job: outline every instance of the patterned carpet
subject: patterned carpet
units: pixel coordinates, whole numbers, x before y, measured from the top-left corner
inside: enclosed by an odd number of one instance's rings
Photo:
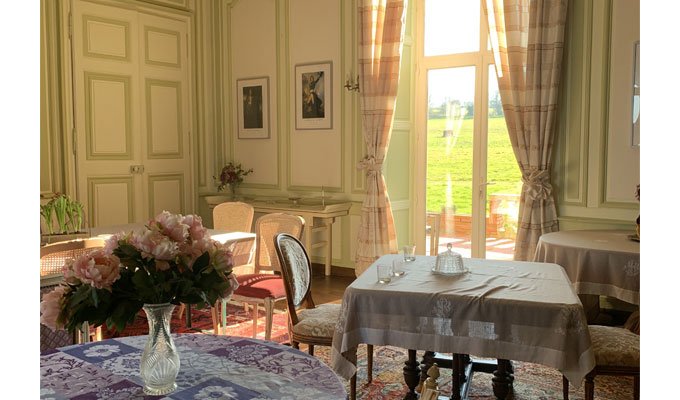
[[[358,352],[359,368],[357,384],[358,399],[369,400],[385,400],[402,399],[407,390],[403,380],[402,369],[407,358],[407,350],[389,346],[375,346],[374,353],[373,381],[369,385],[366,380],[366,346],[360,346]],[[553,400],[562,399],[562,379],[559,371],[536,364],[521,362],[513,362],[515,370],[514,390],[509,399],[520,400]],[[595,379],[595,399],[600,400],[625,400],[633,398],[633,379],[629,377],[612,377],[602,376]],[[252,337],[252,325],[251,312],[246,313],[242,306],[228,304],[227,335]],[[212,333],[212,322],[208,310],[192,310],[192,328],[186,328],[183,320],[178,319],[177,308],[171,322],[172,333]],[[472,400],[494,400],[491,382],[492,374],[475,373],[468,398]],[[279,311],[275,314],[271,340],[282,343],[288,342],[287,323],[287,314]],[[143,335],[148,333],[148,324],[142,311],[134,324],[128,327],[119,335],[112,332],[103,332],[104,337]],[[442,369],[442,374],[438,381],[444,395],[451,396],[451,370]],[[320,346],[315,348],[315,355],[328,364],[330,359],[329,347]],[[584,400],[583,386],[577,389],[570,385],[570,400]],[[257,338],[264,339],[264,311],[260,308]],[[419,360],[423,353],[418,352]],[[349,382],[346,386],[349,393]]]

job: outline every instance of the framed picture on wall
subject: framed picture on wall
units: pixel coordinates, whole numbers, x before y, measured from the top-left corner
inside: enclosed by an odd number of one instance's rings
[[[300,64],[295,66],[295,128],[299,130],[315,130],[332,129],[332,62],[325,62],[314,64]]]
[[[238,139],[266,139],[270,137],[269,122],[269,89],[268,85],[269,81],[268,77],[258,77],[260,78],[242,79],[237,80],[237,107]]]

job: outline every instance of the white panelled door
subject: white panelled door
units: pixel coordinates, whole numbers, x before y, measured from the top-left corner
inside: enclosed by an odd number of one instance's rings
[[[188,21],[78,0],[72,3],[72,41],[76,144],[76,176],[79,200],[85,205],[90,227],[144,222],[163,210],[184,214],[193,209],[192,177],[189,130],[191,125],[188,53],[187,43]]]

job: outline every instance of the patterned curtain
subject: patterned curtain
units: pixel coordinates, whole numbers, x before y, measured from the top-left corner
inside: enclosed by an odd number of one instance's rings
[[[523,185],[520,201],[517,236],[514,256],[515,260],[531,260],[541,234],[558,230],[557,214],[551,186],[551,157],[555,128],[554,124],[556,112],[564,42],[564,31],[568,0],[484,0],[484,8],[489,24],[490,38],[495,58],[500,95],[511,143],[522,174]]]
[[[382,166],[389,145],[398,84],[405,18],[405,0],[360,0],[358,9],[360,22],[359,51],[360,104],[362,120],[363,136],[367,153],[357,167],[365,170],[367,191],[363,202],[357,244],[357,250],[355,260],[355,273],[357,277],[376,259],[385,253],[397,253],[397,243],[393,217],[388,194],[382,171]]]

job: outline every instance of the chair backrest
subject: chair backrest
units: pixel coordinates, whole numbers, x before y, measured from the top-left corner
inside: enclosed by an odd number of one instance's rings
[[[62,274],[62,268],[67,258],[76,258],[83,254],[87,253],[98,248],[103,248],[105,245],[105,238],[90,238],[88,239],[80,239],[55,243],[46,245],[40,248],[40,273],[41,279]]]
[[[296,310],[303,306],[306,308],[314,308],[314,303],[312,297],[311,288],[312,272],[310,260],[304,247],[298,239],[288,234],[282,233],[275,236],[275,245],[276,251],[280,264],[285,287],[289,313],[293,325],[297,324],[298,320]]]
[[[80,239],[50,244],[40,248],[40,300],[44,294],[51,291],[55,287],[63,281],[62,267],[67,259],[71,258],[75,259],[81,255],[100,248],[103,248],[105,244],[105,239],[101,238],[93,238],[89,239]],[[47,351],[46,350],[78,343],[78,334],[72,334],[65,330],[61,330],[53,331],[45,325],[40,324],[40,352]]]
[[[283,213],[270,213],[262,216],[257,220],[255,228],[256,234],[255,274],[264,271],[271,271],[280,272],[281,270],[279,262],[274,245],[275,236],[280,233],[287,233],[296,238],[301,238],[304,225],[304,219],[299,216]]]
[[[217,205],[213,210],[213,227],[217,230],[222,230],[230,232],[251,232],[252,223],[254,215],[254,208],[249,204],[241,202],[225,202]]]

